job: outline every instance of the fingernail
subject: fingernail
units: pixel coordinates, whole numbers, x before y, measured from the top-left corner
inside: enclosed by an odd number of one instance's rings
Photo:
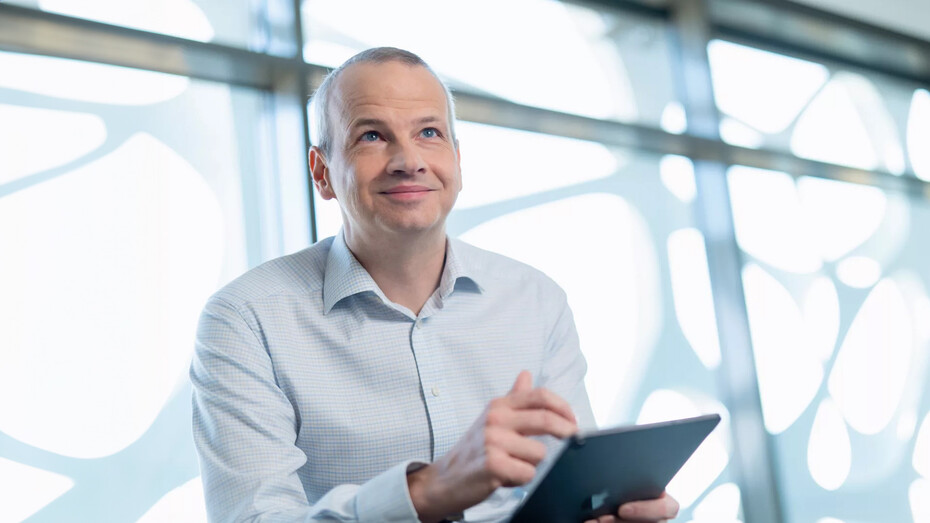
[[[636,513],[635,507],[629,505],[625,505],[620,508],[619,515],[626,519],[631,517],[635,515]]]

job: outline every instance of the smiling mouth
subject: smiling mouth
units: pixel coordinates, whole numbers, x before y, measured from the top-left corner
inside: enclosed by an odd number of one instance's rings
[[[432,190],[426,187],[418,186],[416,187],[401,187],[390,189],[386,191],[382,191],[381,194],[393,195],[406,194],[410,194],[430,192]]]

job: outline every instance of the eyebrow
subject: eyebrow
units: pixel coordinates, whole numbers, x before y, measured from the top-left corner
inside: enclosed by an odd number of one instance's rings
[[[380,126],[385,125],[385,121],[377,118],[362,118],[352,122],[351,128],[354,129],[361,127],[374,126]],[[419,125],[431,123],[441,122],[441,119],[435,116],[427,116],[414,120],[414,123]]]

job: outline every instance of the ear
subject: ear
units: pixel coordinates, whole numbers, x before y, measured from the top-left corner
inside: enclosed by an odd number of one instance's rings
[[[336,195],[332,188],[330,176],[330,172],[326,164],[326,160],[318,147],[312,146],[309,152],[309,165],[314,186],[315,186],[321,197],[325,200],[335,199]]]

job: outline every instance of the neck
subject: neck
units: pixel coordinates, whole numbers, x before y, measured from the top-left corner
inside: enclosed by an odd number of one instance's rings
[[[352,230],[347,225],[344,230],[346,244],[359,262],[367,271],[388,299],[409,309],[415,314],[419,313],[439,284],[445,260],[446,246],[445,229],[441,227],[434,231],[404,235],[381,234],[374,237]]]

